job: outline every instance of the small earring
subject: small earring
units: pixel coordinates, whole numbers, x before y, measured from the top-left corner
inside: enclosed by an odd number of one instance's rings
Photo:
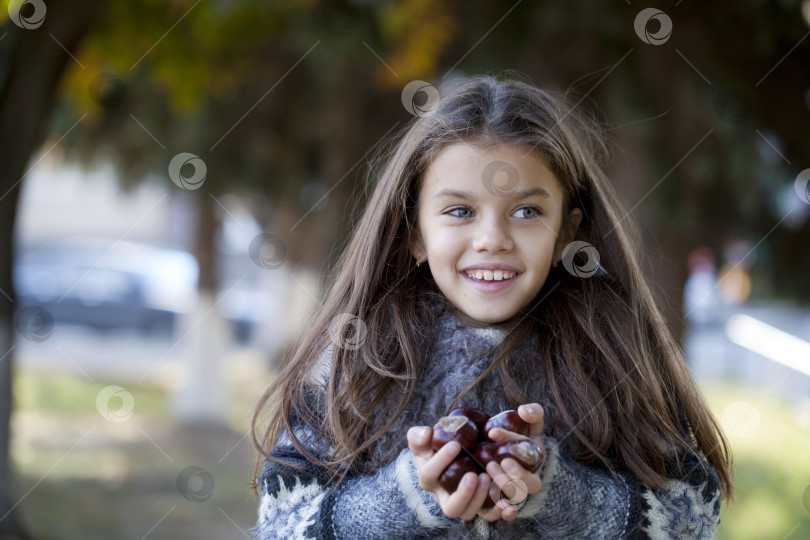
[[[559,260],[554,260],[552,264],[553,267],[556,268],[558,266]]]
[[[416,267],[418,268],[421,265],[422,261],[417,261]]]

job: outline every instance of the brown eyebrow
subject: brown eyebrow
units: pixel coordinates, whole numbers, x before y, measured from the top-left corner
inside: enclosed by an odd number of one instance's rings
[[[456,198],[468,200],[472,198],[472,194],[468,192],[449,189],[442,189],[432,197],[433,199],[446,198]],[[516,192],[512,198],[515,199],[524,199],[536,195],[546,198],[551,198],[551,196],[547,190],[541,187],[534,187],[522,191]]]

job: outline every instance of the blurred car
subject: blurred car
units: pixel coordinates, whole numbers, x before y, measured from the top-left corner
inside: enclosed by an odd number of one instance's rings
[[[84,325],[100,330],[130,328],[149,333],[171,334],[174,330],[177,315],[192,310],[195,306],[198,266],[193,255],[185,251],[123,241],[115,242],[105,239],[80,237],[40,245],[21,254],[16,258],[13,277],[20,308],[30,305],[42,306],[53,318],[55,323]]]

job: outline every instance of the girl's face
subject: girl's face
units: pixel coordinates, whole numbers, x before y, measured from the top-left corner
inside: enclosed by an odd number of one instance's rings
[[[418,197],[417,227],[419,236],[409,247],[417,261],[427,261],[433,278],[442,292],[457,309],[460,319],[477,326],[505,321],[529,304],[543,286],[553,261],[558,261],[566,242],[571,240],[581,218],[581,210],[571,210],[569,230],[560,239],[560,229],[563,222],[563,190],[555,176],[537,156],[526,147],[499,146],[487,149],[465,143],[456,143],[444,148],[426,170]]]

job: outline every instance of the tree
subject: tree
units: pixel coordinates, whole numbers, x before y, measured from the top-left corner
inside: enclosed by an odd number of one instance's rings
[[[48,3],[46,17],[44,4],[27,4],[16,22],[9,20],[2,26],[0,46],[0,161],[0,230],[0,347],[3,359],[0,363],[0,517],[0,539],[25,538],[15,522],[13,510],[18,503],[13,497],[9,461],[9,423],[13,401],[12,386],[14,335],[12,322],[15,304],[12,283],[13,232],[20,186],[28,171],[29,159],[42,142],[49,117],[57,95],[56,89],[67,66],[72,60],[68,51],[75,51],[103,6],[100,2],[71,5],[66,2],[53,1]]]

